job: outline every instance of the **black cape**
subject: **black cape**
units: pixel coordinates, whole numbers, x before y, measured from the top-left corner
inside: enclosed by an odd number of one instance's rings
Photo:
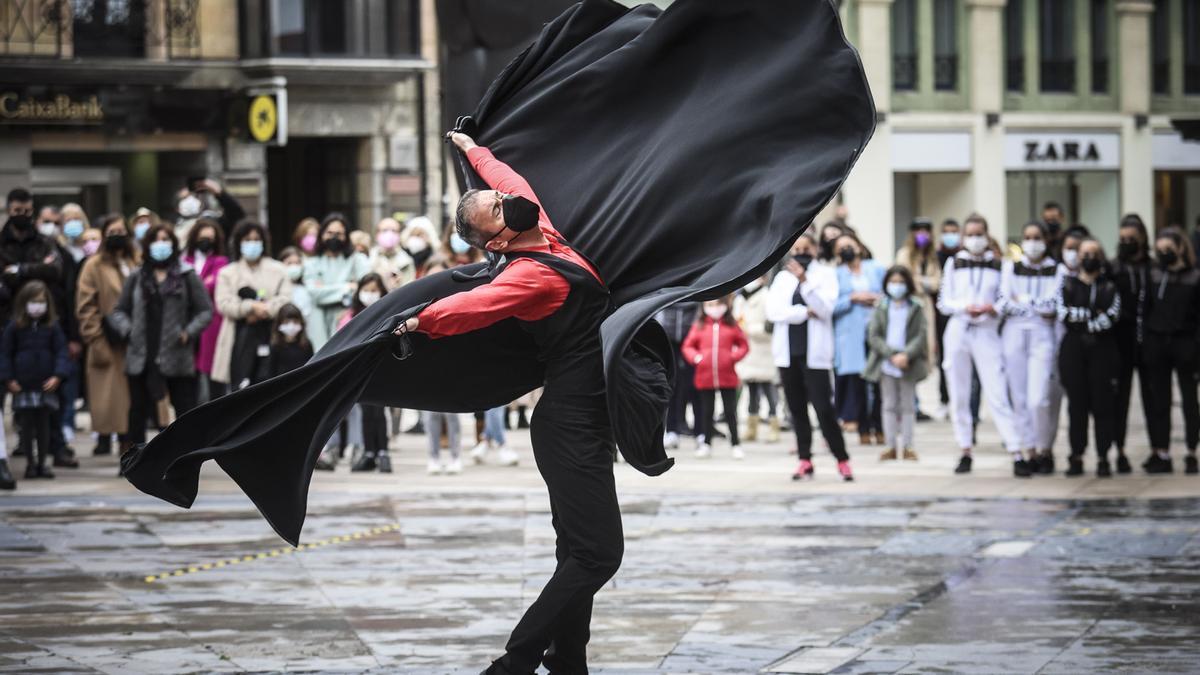
[[[662,425],[673,361],[667,337],[651,315],[678,300],[719,297],[758,277],[782,257],[823,206],[833,198],[874,130],[875,111],[858,55],[846,41],[832,1],[688,0],[661,10],[649,5],[629,9],[609,0],[584,0],[545,26],[536,41],[502,71],[476,109],[477,139],[529,181],[549,216],[571,244],[597,265],[617,307],[601,326],[608,404],[617,446],[630,465],[653,476],[671,467],[662,445]],[[436,411],[467,412],[503,405],[542,384],[543,369],[530,336],[511,318],[474,333],[434,340],[415,334],[411,358],[396,360],[390,328],[431,301],[489,282],[488,265],[481,263],[420,279],[386,295],[338,332],[306,366],[194,409],[123,460],[127,478],[141,490],[187,508],[196,497],[200,464],[212,458],[239,484],[279,535],[295,545],[304,520],[309,483],[318,455],[338,422],[356,401]],[[481,180],[468,170],[467,183],[482,188]]]

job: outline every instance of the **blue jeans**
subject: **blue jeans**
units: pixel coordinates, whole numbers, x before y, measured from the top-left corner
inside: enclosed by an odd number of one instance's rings
[[[506,408],[502,406],[485,411],[485,424],[483,434],[484,439],[501,446],[506,442],[504,427],[504,417]]]

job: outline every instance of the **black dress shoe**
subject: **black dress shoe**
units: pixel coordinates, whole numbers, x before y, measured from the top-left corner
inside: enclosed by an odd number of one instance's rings
[[[0,490],[14,490],[16,486],[16,482],[10,470],[6,459],[0,459]]]
[[[1185,474],[1194,475],[1200,473],[1200,464],[1195,454],[1189,453],[1185,458]]]
[[[1106,460],[1099,460],[1097,464],[1097,477],[1112,477],[1112,471],[1109,462]]]
[[[55,478],[55,475],[49,467],[43,465],[37,467],[37,478],[44,479],[51,479]]]
[[[1031,467],[1030,464],[1023,459],[1013,461],[1013,476],[1021,478],[1030,478],[1034,473],[1034,468]]]
[[[374,471],[377,467],[375,455],[372,453],[364,452],[355,463],[351,466],[351,472],[365,472]]]
[[[1130,463],[1126,455],[1123,454],[1119,454],[1116,463],[1116,469],[1118,474],[1129,474],[1132,470]]]
[[[54,467],[75,469],[79,467],[79,462],[71,455],[64,450],[54,456],[52,463]]]
[[[112,453],[112,449],[111,442],[107,443],[98,443],[92,452],[93,456],[98,456],[109,455]]]
[[[1055,468],[1055,461],[1053,455],[1048,452],[1038,456],[1036,464],[1033,468],[1035,468],[1037,473],[1047,475],[1053,475]]]
[[[933,419],[931,416],[920,410],[917,410],[915,418],[916,422],[927,422]]]
[[[1064,475],[1071,477],[1075,477],[1083,475],[1083,466],[1082,459],[1077,457],[1071,457],[1068,459],[1069,465]]]
[[[24,474],[24,479],[34,479],[38,477],[38,473],[36,465],[32,462],[27,462]]]
[[[1155,453],[1142,465],[1146,472],[1150,474],[1166,474],[1173,473],[1173,465],[1172,461],[1169,457],[1164,459]]]
[[[954,471],[957,474],[963,474],[970,473],[972,468],[972,457],[968,455],[961,456],[958,464]]]

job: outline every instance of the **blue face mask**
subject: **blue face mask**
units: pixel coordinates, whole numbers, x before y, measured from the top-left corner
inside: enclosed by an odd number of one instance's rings
[[[250,261],[256,261],[263,255],[263,242],[260,240],[249,240],[247,241],[241,241],[239,249],[242,257]]]
[[[150,244],[148,249],[151,259],[157,262],[165,262],[173,255],[173,247],[170,241],[155,241]]]
[[[460,255],[467,253],[472,246],[464,240],[456,233],[452,233],[450,237],[450,246],[454,253]]]
[[[960,244],[960,234],[953,232],[942,233],[941,239],[943,246],[947,248],[958,248]]]
[[[71,239],[76,239],[81,236],[84,230],[83,222],[77,218],[66,221],[63,227],[63,232],[65,236]]]
[[[150,224],[147,222],[143,222],[135,225],[134,228],[134,233],[135,239],[140,241],[145,235],[150,228]]]

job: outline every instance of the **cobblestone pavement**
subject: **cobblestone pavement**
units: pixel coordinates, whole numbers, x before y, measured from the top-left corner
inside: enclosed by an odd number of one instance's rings
[[[597,597],[591,651],[595,672],[604,673],[1197,672],[1200,659],[1200,478],[1184,475],[1014,479],[989,425],[982,427],[975,475],[953,476],[954,451],[946,423],[919,426],[919,463],[877,462],[878,448],[852,445],[858,481],[837,482],[827,453],[818,454],[816,481],[792,483],[786,442],[748,444],[746,461],[734,462],[720,445],[713,460],[697,460],[683,447],[677,468],[654,480],[617,466],[628,542],[622,570]],[[51,481],[21,481],[16,493],[0,495],[0,671],[146,673],[289,670],[343,672],[476,673],[501,650],[508,632],[553,569],[553,537],[545,494],[530,460],[525,433],[516,433],[522,467],[469,466],[461,476],[425,476],[422,437],[402,437],[391,476],[338,473],[316,476],[301,550],[283,545],[223,473],[208,466],[197,504],[188,512],[140,495],[113,477],[114,459],[84,457],[84,467]]]

